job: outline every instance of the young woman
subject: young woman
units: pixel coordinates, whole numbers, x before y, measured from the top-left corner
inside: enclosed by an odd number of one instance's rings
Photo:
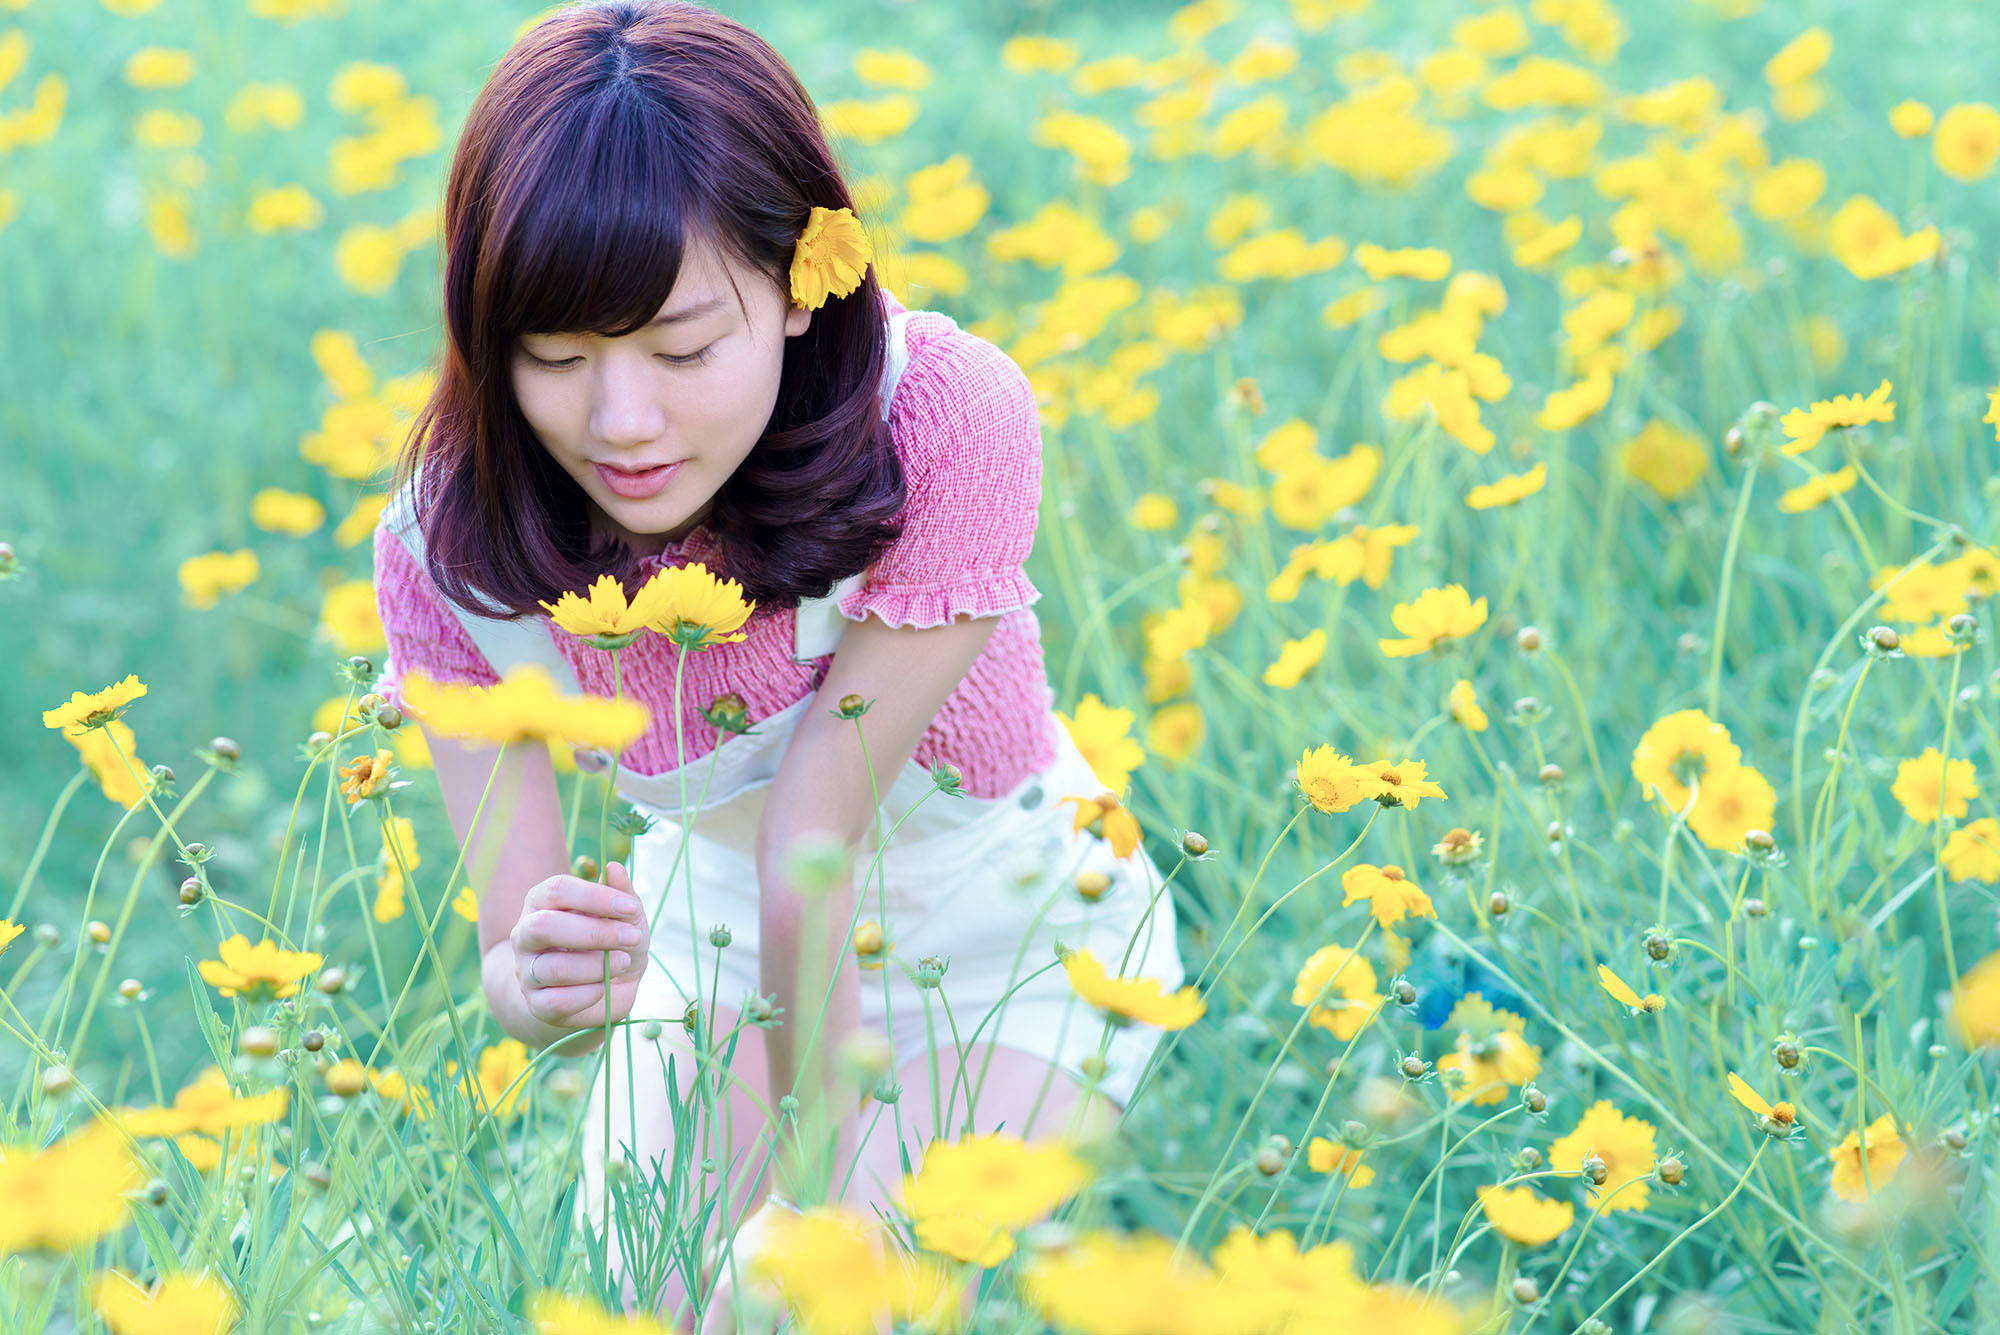
[[[972,1126],[1040,1139],[1106,1127],[1131,1093],[1158,1034],[1108,1027],[1073,995],[1054,947],[1090,948],[1113,973],[1182,982],[1172,904],[1143,849],[1121,861],[1060,802],[1104,788],[1052,711],[1027,560],[1041,493],[1040,432],[1032,387],[1007,355],[940,313],[908,310],[877,283],[846,184],[807,93],[782,58],[743,26],[689,3],[603,0],[559,10],[520,36],[472,106],[452,163],[444,212],[446,353],[375,540],[376,588],[391,650],[381,689],[398,700],[404,673],[482,685],[533,662],[576,691],[614,693],[613,656],[555,627],[543,606],[610,573],[631,594],[658,569],[699,562],[755,600],[736,640],[686,654],[655,633],[620,651],[615,689],[650,708],[650,729],[617,759],[618,792],[656,823],[601,883],[573,875],[553,766],[539,746],[495,751],[429,735],[436,773],[479,889],[485,991],[500,1027],[529,1044],[585,1052],[619,1024],[585,1121],[583,1219],[600,1223],[608,1157],[640,1188],[664,1183],[675,1160],[668,1057],[679,1101],[691,1099],[698,1051],[682,1018],[699,1006],[703,1085],[718,1093],[690,1158],[726,1168],[693,1184],[721,1201],[722,1234],[792,1182],[771,1182],[781,1096],[842,1118],[832,1193],[853,1207],[896,1201],[904,1163]],[[851,1064],[827,1060],[875,1033],[893,1054],[860,1118]],[[795,885],[796,854],[828,839],[849,855],[828,889]],[[660,1295],[670,1311],[708,1277],[676,1272]],[[732,692],[753,730],[727,727]],[[472,824],[491,777],[489,816]]]

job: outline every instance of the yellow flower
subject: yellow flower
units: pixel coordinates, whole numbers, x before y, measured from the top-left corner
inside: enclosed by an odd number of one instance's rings
[[[1815,26],[1803,32],[1770,58],[1763,70],[1768,83],[1775,87],[1798,83],[1821,71],[1831,53],[1832,38],[1825,28]]]
[[[1515,245],[1512,251],[1513,261],[1522,268],[1537,269],[1549,263],[1580,240],[1582,233],[1582,222],[1579,216],[1572,215],[1562,221],[1548,226]]]
[[[748,635],[740,630],[757,606],[754,600],[746,601],[739,581],[719,578],[701,562],[661,569],[641,590],[635,602],[643,601],[649,610],[655,606],[664,609],[648,623],[655,630],[691,650],[744,641]],[[599,595],[594,588],[593,601]]]
[[[1073,830],[1078,831],[1094,826],[1110,844],[1115,856],[1121,859],[1127,858],[1139,845],[1141,834],[1140,827],[1130,811],[1122,806],[1115,794],[1106,791],[1095,797],[1067,796],[1060,799],[1060,803],[1076,803],[1077,808]]]
[[[1907,1147],[1898,1133],[1892,1114],[1883,1113],[1862,1132],[1851,1132],[1827,1155],[1834,1166],[1830,1186],[1835,1195],[1844,1200],[1858,1203],[1866,1200],[1871,1193],[1881,1189],[1895,1176],[1907,1154]]]
[[[1090,1167],[1064,1144],[1026,1143],[1016,1134],[995,1132],[931,1142],[916,1173],[903,1175],[902,1188],[907,1213],[916,1221],[970,1214],[999,1229],[1017,1229],[1042,1218],[1090,1182]]]
[[[91,1284],[92,1303],[115,1335],[222,1335],[238,1320],[239,1308],[225,1284],[208,1274],[176,1274],[162,1277],[151,1290],[143,1289],[132,1277],[113,1269],[99,1274]]]
[[[1488,717],[1478,703],[1472,684],[1468,679],[1458,679],[1450,690],[1447,701],[1447,708],[1454,720],[1470,731],[1485,731],[1489,726]]]
[[[197,611],[215,606],[220,597],[240,591],[256,581],[260,573],[259,561],[254,551],[244,549],[231,553],[217,551],[202,554],[180,562],[178,575],[187,605]]]
[[[1906,100],[1893,107],[1889,114],[1890,124],[1895,133],[1904,138],[1915,138],[1929,134],[1935,122],[1935,114],[1927,104],[1914,100]]]
[[[1634,778],[1642,784],[1644,797],[1657,797],[1669,812],[1676,814],[1686,807],[1691,792],[1690,783],[1741,765],[1741,751],[1730,739],[1727,729],[1696,708],[1671,713],[1656,721],[1641,738],[1634,751],[1631,768]]]
[[[1800,513],[1817,507],[1833,497],[1850,491],[1858,483],[1858,470],[1855,465],[1849,464],[1831,473],[1822,473],[1795,487],[1789,489],[1780,496],[1776,507],[1785,513]]]
[[[1754,829],[1770,830],[1775,815],[1776,795],[1772,786],[1753,766],[1740,765],[1709,776],[1701,788],[1694,808],[1687,818],[1688,827],[1703,843],[1714,849],[1731,850],[1738,848],[1747,832]]]
[[[219,959],[199,961],[198,968],[201,977],[226,998],[242,993],[253,1000],[284,999],[295,994],[302,979],[321,966],[323,959],[318,953],[286,951],[266,938],[253,946],[240,932],[221,942],[218,949]]]
[[[471,887],[467,885],[461,889],[451,904],[452,911],[464,920],[477,924],[479,917],[479,900]]]
[[[23,933],[25,929],[24,925],[5,919],[0,919],[0,955],[4,955],[10,944]]]
[[[1621,448],[1617,461],[1621,470],[1643,482],[1664,498],[1675,499],[1692,489],[1709,467],[1709,453],[1694,437],[1664,421],[1655,419],[1650,421]]]
[[[1728,1086],[1733,1097],[1743,1106],[1761,1118],[1774,1133],[1788,1134],[1797,1121],[1796,1111],[1790,1102],[1769,1103],[1732,1070],[1728,1075]]]
[[[1539,1246],[1553,1240],[1567,1230],[1574,1222],[1574,1205],[1567,1201],[1557,1201],[1538,1195],[1531,1187],[1490,1185],[1477,1188],[1477,1198],[1486,1217],[1502,1235],[1522,1246]]]
[[[518,1115],[525,1110],[529,1092],[526,1076],[530,1069],[530,1052],[519,1040],[508,1038],[490,1044],[479,1054],[475,1073],[462,1079],[459,1086],[477,1109],[503,1119]],[[447,1062],[446,1076],[457,1075],[457,1062]]]
[[[1958,819],[1966,815],[1969,800],[1981,796],[1972,761],[1956,756],[1947,762],[1943,754],[1931,745],[1920,756],[1900,762],[1892,792],[1911,820],[1926,824],[1934,822],[1942,815]]]
[[[1995,951],[1977,963],[1959,979],[1953,1007],[1953,1018],[1964,1041],[1971,1047],[1985,1047],[2000,1044],[2000,951]],[[4,949],[6,923],[0,923],[0,949]]]
[[[95,1242],[101,1236],[124,1225],[128,1215],[127,1193],[138,1190],[146,1181],[144,1167],[113,1118],[98,1118],[42,1151],[23,1145],[0,1146],[0,1256],[36,1249],[63,1251]]]
[[[592,640],[599,649],[609,650],[628,646],[653,623],[664,619],[671,609],[671,588],[665,577],[669,571],[663,569],[650,578],[628,602],[623,586],[610,574],[599,575],[584,597],[572,592],[563,592],[555,603],[541,602],[557,626],[572,635]]]
[[[386,634],[380,621],[375,591],[369,580],[358,579],[343,582],[328,590],[323,599],[319,627],[339,653],[346,655],[366,654],[386,647]]]
[[[591,1299],[544,1292],[537,1295],[530,1303],[529,1314],[535,1335],[667,1335],[667,1328],[644,1314],[612,1315]]]
[[[391,775],[392,752],[381,750],[369,755],[360,755],[340,769],[341,789],[349,805],[377,796],[385,790]]]
[[[917,1244],[922,1250],[941,1254],[983,1269],[997,1266],[1016,1251],[1013,1237],[1007,1230],[989,1222],[981,1215],[969,1211],[951,1215],[934,1214],[916,1218],[914,1228]]]
[[[1343,874],[1344,907],[1358,900],[1366,900],[1377,923],[1385,927],[1401,921],[1407,916],[1435,917],[1435,911],[1427,894],[1407,878],[1402,868],[1394,864],[1376,865],[1363,863],[1350,868]]]
[[[1873,422],[1893,422],[1895,405],[1888,397],[1892,390],[1890,382],[1885,378],[1876,389],[1865,397],[1859,394],[1840,395],[1830,400],[1814,402],[1808,409],[1794,409],[1782,418],[1780,424],[1789,438],[1780,451],[1790,457],[1815,446],[1829,429],[1848,428]]]
[[[1599,366],[1583,378],[1563,388],[1551,392],[1536,419],[1537,425],[1546,430],[1559,431],[1571,429],[1601,411],[1608,403],[1613,385],[1612,376]]]
[[[2000,822],[1991,817],[1981,817],[1955,829],[1947,840],[1940,857],[1947,875],[1953,880],[1978,880],[1990,883],[2000,881]]]
[[[1527,1042],[1523,1036],[1524,1020],[1518,1015],[1493,1007],[1476,992],[1461,998],[1445,1025],[1457,1030],[1454,1051],[1437,1059],[1438,1071],[1461,1071],[1465,1081],[1453,1095],[1455,1101],[1470,1101],[1478,1106],[1503,1102],[1509,1089],[1531,1080],[1541,1071],[1540,1048]]]
[[[804,1335],[825,1335],[887,1328],[904,1321],[918,1321],[948,1305],[955,1317],[961,1285],[930,1258],[905,1258],[895,1249],[886,1252],[874,1222],[837,1207],[812,1209],[801,1214],[781,1213],[773,1220],[769,1243],[750,1261],[752,1279],[776,1284]]]
[[[1401,640],[1382,638],[1377,641],[1382,653],[1390,657],[1407,657],[1428,651],[1469,635],[1485,622],[1487,617],[1486,599],[1471,600],[1462,585],[1452,583],[1439,588],[1425,589],[1413,603],[1396,603],[1391,612],[1392,624],[1408,638]]]
[[[148,688],[133,675],[129,675],[120,681],[94,694],[75,692],[67,703],[54,709],[42,711],[45,727],[62,730],[99,728],[119,717],[125,708],[147,693]]]
[[[1600,964],[1597,969],[1597,976],[1601,986],[1616,1000],[1636,1013],[1656,1013],[1664,1009],[1664,1000],[1659,994],[1649,993],[1642,996],[1606,965]]]
[[[1265,668],[1262,679],[1265,684],[1285,688],[1296,687],[1306,671],[1320,661],[1324,653],[1327,638],[1324,629],[1315,629],[1300,639],[1287,639],[1281,649],[1278,660]]]
[[[1869,196],[1857,195],[1849,198],[1828,223],[1827,244],[1834,257],[1860,279],[1873,279],[1897,273],[1937,254],[1941,238],[1935,225],[1905,236],[1894,216]]]
[[[1107,706],[1094,692],[1080,699],[1074,718],[1057,711],[1057,716],[1068,730],[1072,741],[1089,763],[1099,782],[1115,793],[1123,793],[1129,785],[1132,772],[1144,762],[1145,753],[1139,742],[1128,735],[1135,718],[1134,711]]]
[[[1341,812],[1376,794],[1380,782],[1373,773],[1330,746],[1323,745],[1303,751],[1297,766],[1297,784],[1315,808],[1324,813]]]
[[[929,85],[934,75],[927,64],[907,51],[897,50],[863,49],[854,54],[852,65],[857,78],[868,84],[910,90],[919,90]]]
[[[1957,104],[1947,109],[1938,120],[1932,140],[1933,157],[1940,169],[1956,180],[1968,182],[1980,179],[1990,172],[2000,156],[2000,111],[1987,103],[1974,102]]]
[[[1373,243],[1363,242],[1354,248],[1353,257],[1374,282],[1393,277],[1405,277],[1426,281],[1436,281],[1445,278],[1450,272],[1452,261],[1448,252],[1435,248],[1409,248],[1389,250]]]
[[[1426,763],[1418,760],[1406,760],[1392,765],[1384,759],[1361,764],[1356,767],[1376,782],[1369,794],[1385,807],[1405,807],[1413,809],[1418,806],[1421,798],[1426,796],[1444,800],[1448,797],[1437,784],[1425,777]]]
[[[1341,1172],[1347,1176],[1352,1187],[1364,1188],[1374,1180],[1375,1174],[1373,1168],[1361,1162],[1362,1150],[1340,1145],[1324,1137],[1313,1137],[1308,1144],[1308,1166],[1313,1171],[1323,1173]]]
[[[158,89],[182,86],[193,80],[196,68],[193,54],[185,50],[147,46],[136,51],[126,60],[123,77],[134,87],[144,89]]]
[[[1127,1236],[1095,1229],[1065,1247],[1034,1256],[1023,1268],[1024,1296],[1059,1330],[1086,1332],[1196,1331],[1234,1334],[1253,1329],[1244,1312],[1245,1297],[1285,1292],[1220,1278],[1198,1260],[1181,1254],[1173,1238],[1150,1234]],[[1321,1250],[1349,1248],[1343,1241]],[[1397,1329],[1387,1324],[1374,1329]]]
[[[220,1067],[211,1066],[176,1094],[172,1107],[125,1110],[120,1116],[129,1134],[142,1137],[177,1136],[192,1133],[220,1136],[229,1131],[267,1124],[284,1115],[289,1105],[290,1087],[284,1085],[261,1094],[237,1097]]]
[[[869,237],[852,211],[844,207],[832,210],[815,205],[796,245],[790,271],[791,296],[796,305],[814,309],[821,307],[830,296],[844,296],[855,290],[862,282],[873,253]]]
[[[1090,1004],[1109,1014],[1114,1023],[1137,1021],[1167,1029],[1184,1029],[1200,1018],[1206,1009],[1192,984],[1166,995],[1158,978],[1109,978],[1101,962],[1087,949],[1074,951],[1063,963],[1074,991]]]
[[[1655,1128],[1645,1121],[1624,1115],[1609,1100],[1600,1100],[1585,1112],[1572,1132],[1551,1144],[1548,1157],[1550,1167],[1566,1172],[1581,1173],[1584,1159],[1593,1155],[1602,1160],[1608,1172],[1603,1183],[1590,1188],[1590,1204],[1607,1212],[1644,1209],[1649,1199],[1648,1177],[1655,1166]]]
[[[1541,490],[1545,484],[1547,473],[1547,463],[1538,463],[1524,473],[1509,475],[1491,483],[1474,486],[1465,497],[1465,503],[1470,509],[1485,509],[1511,505]]]
[[[1178,508],[1171,498],[1156,492],[1149,492],[1137,497],[1127,517],[1127,522],[1135,529],[1146,532],[1156,532],[1171,529],[1178,520]]]
[[[1145,746],[1152,753],[1174,762],[1183,763],[1191,759],[1199,748],[1206,731],[1206,719],[1201,707],[1193,701],[1182,701],[1161,706],[1148,721]]]
[[[251,520],[261,529],[297,537],[312,533],[324,524],[327,515],[323,505],[312,496],[269,488],[256,492],[251,501]]]
[[[1371,962],[1354,950],[1331,944],[1314,951],[1297,972],[1291,1004],[1310,1005],[1309,1023],[1329,1030],[1338,1040],[1351,1040],[1375,1014],[1384,999],[1377,991],[1377,978]],[[1322,996],[1330,984],[1333,990]]]
[[[402,692],[410,714],[430,730],[446,735],[502,744],[549,739],[615,751],[629,745],[644,733],[650,722],[647,709],[639,700],[562,695],[545,669],[523,663],[491,687],[436,683],[416,670],[405,674]]]

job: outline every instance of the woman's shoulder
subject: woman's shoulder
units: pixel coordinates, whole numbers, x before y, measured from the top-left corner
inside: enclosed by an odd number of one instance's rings
[[[903,332],[907,361],[891,395],[888,413],[892,436],[903,462],[921,477],[948,461],[960,472],[986,458],[1018,461],[1027,454],[1040,457],[1039,413],[1034,390],[1025,372],[1003,348],[942,312],[910,308]]]

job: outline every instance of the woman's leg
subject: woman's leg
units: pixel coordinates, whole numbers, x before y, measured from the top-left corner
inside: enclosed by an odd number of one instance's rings
[[[629,1072],[623,1035],[616,1035],[597,1092],[610,1098],[614,1161],[623,1160],[628,1146],[637,1166],[632,1182],[645,1211],[636,1224],[643,1237],[674,1237],[703,1199],[723,1192],[723,1167],[730,1167],[725,1225],[730,1233],[762,1201],[770,1185],[767,1071],[762,1029],[748,1025],[737,1035],[731,1067],[703,1073],[713,1115],[705,1115],[691,1104],[696,1057],[691,1039],[679,1024],[666,1024],[658,1042],[646,1042],[633,1032]],[[668,1269],[657,1253],[627,1259],[622,1254],[614,1213],[609,1248],[614,1272],[623,1274],[627,1303],[637,1302],[632,1266],[642,1267],[659,1281],[655,1300],[661,1313],[679,1313],[678,1330],[694,1332],[690,1280],[701,1290],[710,1288],[713,1276],[686,1274],[677,1249]],[[584,1217],[594,1229],[603,1223],[604,1104],[596,1101],[585,1116]],[[670,1180],[676,1155],[675,1130],[667,1092],[669,1059],[694,1139],[687,1152],[689,1168],[682,1202],[646,1198],[646,1189]],[[723,1202],[719,1201],[699,1253],[704,1270],[711,1265],[722,1236]],[[715,1014],[716,1034],[725,1035],[737,1024],[737,1012],[718,1005]],[[718,1171],[705,1175],[700,1167],[705,1159],[714,1158]],[[636,1128],[629,1112],[636,1105]]]

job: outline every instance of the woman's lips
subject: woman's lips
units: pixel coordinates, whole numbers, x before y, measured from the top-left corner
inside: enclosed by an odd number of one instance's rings
[[[657,466],[640,471],[631,471],[613,467],[602,462],[594,466],[608,488],[620,497],[628,499],[647,499],[657,494],[666,487],[686,461]]]

